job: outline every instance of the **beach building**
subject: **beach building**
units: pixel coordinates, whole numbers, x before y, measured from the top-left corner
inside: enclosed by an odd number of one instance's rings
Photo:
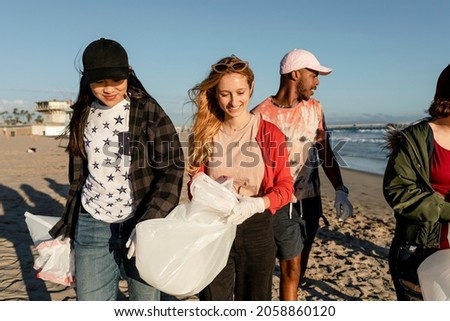
[[[32,135],[56,136],[60,135],[63,131],[69,122],[72,114],[72,109],[69,107],[73,104],[71,100],[58,100],[54,99],[49,101],[40,101],[35,103],[36,105],[35,110],[41,113],[44,120],[42,124],[37,124],[32,126]]]

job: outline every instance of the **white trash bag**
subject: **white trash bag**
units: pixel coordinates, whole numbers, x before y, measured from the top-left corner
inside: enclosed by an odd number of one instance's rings
[[[194,176],[191,186],[192,202],[178,205],[165,219],[153,219],[144,221],[136,225],[136,265],[141,278],[154,287],[168,294],[182,297],[197,294],[211,282],[225,266],[236,234],[236,225],[226,223],[226,218],[238,200],[236,196],[232,191],[232,181],[228,180],[221,184],[213,180],[203,172]]]
[[[420,264],[418,270],[417,270],[422,293],[423,297],[425,301],[446,301],[450,300],[450,249],[446,249],[442,250],[439,250],[428,257]]]
[[[25,220],[32,239],[38,253],[38,257],[35,260],[33,268],[37,271],[36,277],[41,279],[50,281],[59,284],[70,286],[74,284],[74,273],[75,269],[74,262],[74,253],[71,249],[70,238],[61,238],[53,239],[48,232],[61,218],[56,217],[37,215],[25,212]]]

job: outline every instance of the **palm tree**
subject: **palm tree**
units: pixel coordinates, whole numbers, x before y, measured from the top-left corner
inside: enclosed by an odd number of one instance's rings
[[[18,109],[19,108],[14,108],[13,111],[14,118],[12,124],[14,125],[18,123],[19,123],[20,119],[20,113]]]
[[[22,111],[21,109],[19,113],[20,119],[20,123],[22,123],[22,124],[26,122],[22,119],[26,118],[27,113],[29,112],[27,111],[22,109]]]
[[[33,117],[33,116],[36,114],[29,111],[26,111],[26,116],[25,114],[27,121],[27,123],[31,123],[31,121]]]
[[[5,123],[8,115],[10,113],[7,111],[2,111],[1,113],[0,111],[0,116],[1,116],[3,120],[2,122]]]

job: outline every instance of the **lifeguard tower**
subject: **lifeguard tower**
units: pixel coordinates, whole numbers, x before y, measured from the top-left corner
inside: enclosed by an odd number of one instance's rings
[[[35,110],[41,113],[43,117],[44,121],[41,125],[33,125],[33,134],[37,135],[52,136],[57,136],[61,134],[69,122],[72,114],[72,109],[69,107],[73,104],[71,100],[54,100],[47,101],[40,101],[35,103],[36,105]]]

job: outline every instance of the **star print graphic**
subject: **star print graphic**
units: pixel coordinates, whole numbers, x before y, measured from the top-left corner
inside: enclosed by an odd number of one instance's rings
[[[123,176],[125,181],[132,179],[131,178],[131,174],[127,172],[126,171],[124,175],[121,176]]]
[[[123,193],[127,193],[126,192],[127,189],[123,186],[122,186],[119,188],[116,189],[119,191],[119,194]]]
[[[124,118],[123,118],[119,115],[117,118],[114,118],[116,121],[115,125],[120,124],[118,123],[123,124],[122,120],[123,122]]]
[[[130,104],[125,102],[115,108],[102,108],[96,100],[91,108],[87,121],[88,123],[85,128],[84,137],[85,147],[89,157],[88,161],[89,165],[90,174],[84,188],[83,206],[87,199],[89,204],[88,209],[92,214],[101,219],[109,216],[113,220],[119,220],[131,215],[134,205],[129,184],[131,179],[129,168],[131,160],[130,146],[129,119]]]

